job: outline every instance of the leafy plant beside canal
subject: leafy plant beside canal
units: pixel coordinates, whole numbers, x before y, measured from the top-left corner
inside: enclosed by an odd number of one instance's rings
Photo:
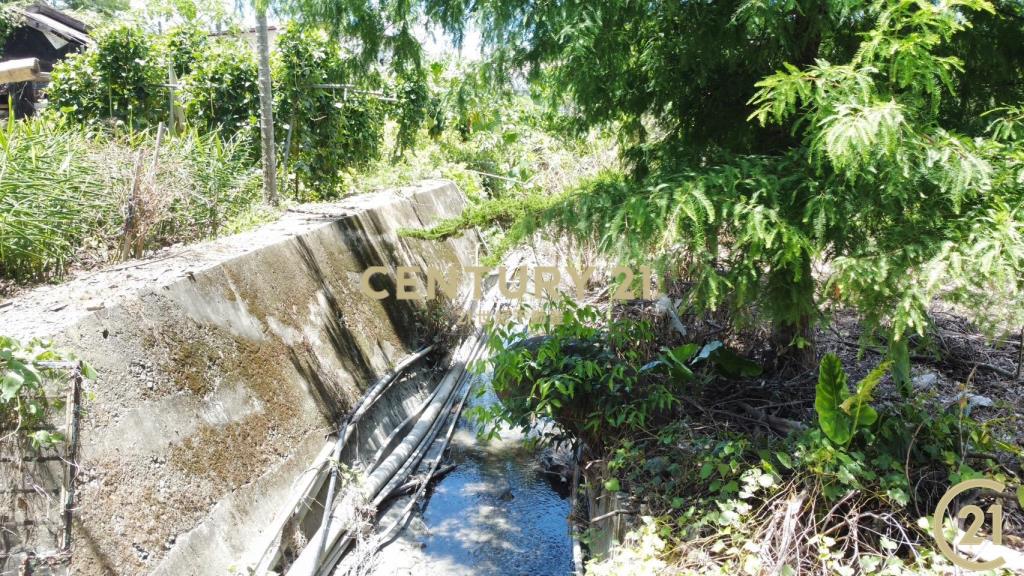
[[[63,393],[69,377],[69,369],[50,366],[47,363],[61,363],[73,360],[74,356],[55,350],[52,343],[35,339],[23,344],[12,338],[0,336],[0,435],[5,440],[13,436],[17,439],[27,438],[35,448],[45,448],[64,441],[64,435],[51,428],[56,411],[63,409],[65,401]],[[94,379],[97,373],[86,363],[79,363],[82,378]]]
[[[541,323],[525,326],[516,321],[492,328],[488,339],[493,369],[492,386],[503,402],[478,410],[477,416],[491,424],[490,436],[502,425],[529,430],[538,416],[557,421],[567,436],[558,435],[553,440],[574,439],[598,450],[615,440],[617,434],[660,426],[684,398],[695,393],[714,380],[715,375],[752,376],[760,373],[760,367],[716,341],[659,348],[651,325],[648,321],[622,318],[603,324],[598,310],[566,300],[548,306]],[[543,336],[527,338],[533,332]]]
[[[703,574],[813,573],[933,574],[950,568],[948,561],[932,550],[928,519],[947,485],[985,476],[1018,488],[1022,479],[1007,460],[1020,457],[1020,449],[1003,440],[999,422],[980,422],[970,415],[971,405],[963,398],[947,411],[936,405],[930,393],[894,404],[889,360],[878,363],[852,386],[840,357],[829,353],[820,362],[810,403],[796,399],[787,404],[812,408],[813,419],[805,422],[769,417],[762,411],[732,412],[752,395],[744,389],[762,374],[754,363],[715,340],[660,348],[651,323],[624,317],[609,318],[593,309],[563,302],[555,307],[562,322],[545,321],[528,327],[511,323],[492,329],[491,344],[494,388],[503,403],[476,410],[475,416],[488,425],[533,427],[539,417],[560,425],[543,439],[583,446],[584,461],[604,462],[605,475],[587,477],[606,491],[627,494],[631,512],[647,518],[629,541],[631,546],[608,558],[594,558],[587,574],[631,574],[629,566],[655,564],[685,572],[699,565]],[[723,396],[735,398],[728,409],[720,406]],[[875,397],[880,394],[891,401],[881,404]],[[583,531],[584,543],[595,535]]]

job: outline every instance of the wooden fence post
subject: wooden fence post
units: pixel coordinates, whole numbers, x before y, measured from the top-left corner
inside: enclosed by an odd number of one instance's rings
[[[81,392],[83,379],[83,365],[80,361],[72,372],[71,385],[68,391],[66,409],[66,425],[67,437],[65,443],[65,457],[66,463],[63,487],[63,513],[64,527],[61,547],[64,552],[70,552],[72,537],[72,520],[75,503],[75,483],[79,472],[78,455]]]

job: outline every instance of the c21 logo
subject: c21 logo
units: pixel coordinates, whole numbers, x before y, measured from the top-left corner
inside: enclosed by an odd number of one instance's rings
[[[941,553],[957,566],[972,571],[991,570],[1002,566],[1006,561],[1002,557],[983,562],[978,562],[959,556],[945,538],[942,528],[944,519],[949,505],[955,497],[968,490],[975,489],[988,489],[999,493],[1003,492],[1005,485],[997,481],[984,479],[977,479],[961,482],[950,488],[939,501],[932,519],[932,532]],[[959,544],[966,545],[977,545],[986,541],[980,534],[986,513],[992,517],[992,543],[998,545],[1002,544],[1003,513],[1001,504],[995,502],[984,511],[977,505],[964,506],[957,515],[962,519],[972,518]]]

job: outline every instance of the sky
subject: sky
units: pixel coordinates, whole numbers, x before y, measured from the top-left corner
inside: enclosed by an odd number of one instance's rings
[[[421,43],[429,59],[436,59],[445,54],[450,54],[456,50],[450,37],[439,29],[431,30],[424,26],[418,26],[414,33]],[[465,58],[471,60],[479,59],[481,37],[478,30],[471,25],[466,31],[462,47],[459,53]],[[246,8],[251,5],[248,1],[240,3],[235,0],[220,0],[229,12],[236,12],[240,4]],[[255,26],[255,19],[251,10],[243,10],[242,27],[250,28]],[[140,9],[146,5],[147,0],[131,0],[131,6],[135,9]],[[271,26],[279,24],[279,19],[271,14],[267,21]]]

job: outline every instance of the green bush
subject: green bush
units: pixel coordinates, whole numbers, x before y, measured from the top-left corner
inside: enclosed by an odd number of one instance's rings
[[[11,338],[0,335],[0,435],[6,436],[8,432],[29,429],[31,433],[26,433],[35,448],[49,447],[64,440],[63,434],[49,430],[31,430],[46,424],[53,411],[62,409],[65,401],[59,396],[48,396],[46,386],[61,379],[66,375],[60,370],[46,367],[47,363],[73,360],[74,356],[54,351],[52,343],[34,339],[24,345]],[[80,366],[83,378],[94,379],[96,375],[93,369],[83,362]]]
[[[161,36],[159,43],[165,59],[170,61],[173,65],[175,73],[179,79],[191,72],[195,63],[199,62],[206,57],[206,53],[209,48],[209,35],[205,30],[193,24],[184,24],[171,28],[168,32]]]
[[[397,114],[398,130],[395,146],[395,154],[398,155],[405,151],[413,148],[416,144],[418,132],[427,116],[431,103],[428,85],[421,71],[413,71],[399,75],[396,92],[399,101]]]
[[[601,479],[606,490],[627,492],[638,508],[656,519],[658,535],[670,545],[649,555],[674,565],[678,574],[816,574],[945,574],[941,564],[927,520],[945,488],[964,480],[985,477],[1015,486],[1021,482],[1012,469],[998,464],[1006,454],[1020,455],[1020,448],[998,437],[996,420],[983,423],[970,417],[966,401],[944,409],[929,392],[903,402],[874,402],[870,397],[890,364],[884,361],[857,384],[855,391],[848,387],[848,377],[837,357],[829,355],[821,363],[815,403],[818,419],[816,425],[792,427],[787,436],[764,435],[723,420],[722,385],[708,386],[703,393],[692,394],[674,420],[640,428],[626,437],[610,441],[600,455],[607,468]],[[806,530],[807,537],[794,538],[788,547],[768,540],[783,570],[761,566],[764,534],[777,524],[786,501],[789,505],[786,517],[797,533]],[[675,556],[669,549],[701,552]],[[615,430],[606,425],[604,438],[613,438]],[[546,357],[542,366],[553,365]]]
[[[502,120],[510,114],[515,115],[519,110],[522,101],[513,103],[511,92],[488,81],[484,74],[485,66],[474,63],[466,64],[458,62],[436,62],[430,65],[431,91],[436,94],[436,100],[446,128],[454,129],[464,142],[476,132],[499,131],[504,128]],[[430,110],[436,118],[438,111]]]
[[[2,54],[4,45],[7,39],[17,26],[19,17],[13,12],[7,9],[7,7],[2,7],[0,10],[0,57]]]
[[[206,131],[224,130],[228,133],[241,132],[254,133],[258,123],[259,114],[258,71],[255,57],[247,45],[237,42],[216,42],[193,63],[192,72],[184,78],[183,98],[188,122]]]
[[[69,117],[81,123],[91,123],[107,120],[139,127],[154,123],[164,116],[166,89],[162,85],[166,78],[166,70],[162,67],[153,37],[142,29],[128,24],[120,24],[94,32],[97,45],[82,53],[72,55],[55,65],[48,95],[51,105]]]
[[[658,348],[650,322],[628,318],[607,321],[597,309],[564,299],[545,308],[542,321],[525,327],[518,318],[491,328],[488,342],[493,368],[492,387],[503,401],[474,409],[475,417],[490,426],[494,435],[505,424],[527,430],[534,426],[538,418],[550,418],[560,425],[553,439],[571,438],[597,450],[625,434],[647,429],[657,429],[685,395],[693,395],[717,374],[734,378],[758,376],[761,371],[759,366],[716,341]],[[539,332],[541,336],[527,339],[531,331]]]
[[[338,52],[337,46],[324,31],[290,25],[277,39],[278,58],[275,89],[277,104],[276,120],[291,127],[291,147],[287,169],[295,175],[297,186],[301,184],[300,199],[332,198],[342,193],[343,169],[364,166],[379,157],[384,125],[383,108],[376,99],[354,92],[313,87],[318,84],[342,84],[354,82],[348,73],[348,65]]]

